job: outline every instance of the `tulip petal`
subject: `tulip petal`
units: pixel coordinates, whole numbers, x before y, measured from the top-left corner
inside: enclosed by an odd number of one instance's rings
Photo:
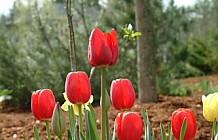
[[[33,114],[36,119],[41,120],[41,116],[39,114],[40,110],[38,102],[38,98],[39,96],[40,90],[36,90],[38,91],[33,91],[31,98],[31,110]]]
[[[53,112],[56,102],[55,103],[55,98],[52,91],[49,89],[45,89],[41,90],[41,91],[39,95],[39,108],[41,109],[39,114],[41,115],[39,116],[43,116],[43,120],[50,119],[52,116]]]
[[[113,80],[111,85],[110,96],[112,105],[118,110],[130,108],[134,105],[135,97],[135,93],[134,89],[130,80],[126,79],[116,79],[118,80]]]
[[[113,30],[112,28],[111,33],[112,42],[113,46],[112,44],[113,47],[111,48],[112,52],[112,61],[110,65],[114,65],[116,62],[118,58],[118,47],[117,34],[114,28]]]
[[[214,92],[216,93],[211,94],[210,93],[207,97],[203,95],[202,97],[203,107],[203,115],[207,121],[213,122],[213,121],[215,117],[218,118],[218,114],[217,110],[218,106],[218,92]]]
[[[94,66],[109,65],[111,63],[112,57],[112,53],[103,33],[99,28],[95,28],[91,33],[89,40],[88,53],[88,58],[91,65]]]
[[[77,104],[82,104],[88,102],[89,99],[91,94],[91,89],[90,82],[86,73],[81,71],[77,71],[79,72],[72,72],[68,73],[65,84],[65,91],[67,95],[68,100],[72,103]]]

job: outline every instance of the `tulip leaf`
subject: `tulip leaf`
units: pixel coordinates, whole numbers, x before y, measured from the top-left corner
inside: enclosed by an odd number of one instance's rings
[[[40,140],[38,130],[36,126],[34,124],[33,128],[34,130],[34,134],[35,140]]]
[[[86,140],[90,139],[90,134],[91,136],[90,131],[90,129],[89,131],[90,127],[88,115],[88,112],[85,108],[84,110],[85,116],[85,120],[86,126],[85,124],[86,130]]]
[[[214,138],[216,136],[217,132],[217,124],[216,117],[215,117],[213,122],[212,131],[212,138]]]
[[[169,121],[168,126],[168,128],[169,140],[172,140],[173,137],[172,132],[171,125]]]
[[[99,138],[98,134],[97,129],[96,119],[93,107],[92,107],[90,103],[88,106],[90,110],[85,109],[85,113],[86,129],[86,136],[87,134],[86,138],[90,138],[87,140],[99,140]]]
[[[166,134],[163,127],[161,123],[160,122],[160,126],[161,132],[162,140],[166,140]]]
[[[187,126],[187,120],[186,117],[183,121],[180,133],[180,139],[178,140],[183,140],[184,138]]]
[[[70,131],[69,129],[71,136],[72,137],[75,139],[75,130],[74,125],[75,127],[74,120],[74,113],[73,109],[71,105],[69,105],[68,108],[69,117],[69,121]]]
[[[26,137],[24,133],[23,136],[23,140],[26,140]]]
[[[86,140],[84,136],[80,130],[80,140]]]
[[[72,138],[70,130],[68,130],[68,136],[67,134],[68,140],[73,140],[73,138]]]
[[[141,113],[142,115],[145,128],[145,135],[144,140],[150,140],[154,139],[154,133],[151,128],[149,120],[148,115],[144,108],[143,107]]]

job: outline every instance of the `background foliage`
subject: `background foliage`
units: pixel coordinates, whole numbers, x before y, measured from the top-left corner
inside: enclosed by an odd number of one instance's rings
[[[64,92],[64,84],[66,75],[70,71],[69,46],[69,35],[67,21],[64,9],[64,4],[62,0],[52,1],[46,0],[41,3],[37,3],[33,1],[24,2],[20,0],[16,0],[12,9],[9,15],[1,15],[0,21],[0,89],[7,89],[11,91],[12,103],[19,104],[30,104],[31,91],[42,88],[49,88],[53,90],[57,100],[63,101],[62,93]],[[214,0],[209,1],[205,0],[198,0],[196,4],[192,7],[177,7],[172,0],[166,7],[160,0],[154,0],[151,4],[153,8],[155,33],[156,57],[158,77],[158,85],[159,93],[163,93],[173,95],[187,95],[190,91],[177,83],[174,79],[217,73],[218,71],[218,40],[218,23],[217,16],[218,2]],[[117,29],[119,41],[119,58],[117,64],[113,67],[108,67],[108,76],[107,86],[108,88],[112,80],[121,77],[128,77],[132,82],[137,92],[136,41],[129,41],[123,38],[124,34],[122,28],[130,23],[135,27],[135,23],[134,4],[133,0],[127,0],[119,1],[115,0],[101,1],[95,0],[91,1],[87,0],[74,0],[72,9],[76,38],[77,59],[79,70],[83,70],[89,74],[91,67],[88,62],[87,55],[88,37],[92,29],[97,26],[105,31],[109,31],[113,28]],[[91,81],[95,99],[99,100],[100,90],[100,86],[99,82],[100,76],[100,72],[97,68]]]

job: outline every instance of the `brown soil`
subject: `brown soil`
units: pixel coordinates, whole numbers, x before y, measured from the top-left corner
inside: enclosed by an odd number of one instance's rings
[[[195,139],[200,140],[210,140],[211,133],[212,123],[207,122],[204,118],[202,114],[202,105],[201,98],[203,93],[200,86],[199,87],[199,82],[206,79],[210,81],[210,86],[217,85],[218,83],[218,75],[214,75],[210,76],[206,76],[195,78],[191,78],[180,80],[185,83],[190,85],[190,87],[194,87],[195,91],[194,91],[188,96],[175,96],[159,95],[159,101],[156,103],[148,103],[140,104],[137,100],[131,111],[141,111],[142,108],[145,108],[147,110],[152,127],[155,132],[155,137],[157,140],[161,139],[160,136],[160,123],[162,123],[166,130],[167,123],[170,122],[172,112],[179,108],[190,108],[194,112],[197,122],[197,131]],[[41,139],[47,139],[46,136],[45,126],[43,122],[37,121],[33,116],[31,112],[22,110],[17,107],[11,107],[0,105],[0,140],[12,140],[17,139],[15,140],[23,139],[23,134],[25,134],[27,140],[33,139],[33,125],[36,125],[39,131]],[[118,111],[111,107],[109,112],[110,124],[112,128],[115,117]],[[100,120],[99,122],[100,114],[100,109],[98,106],[94,108],[98,119],[97,120],[98,125],[100,125]],[[52,139],[58,139],[53,136]],[[67,119],[67,112],[66,117]]]

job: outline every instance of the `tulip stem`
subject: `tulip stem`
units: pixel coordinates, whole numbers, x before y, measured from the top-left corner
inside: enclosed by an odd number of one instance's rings
[[[48,140],[51,140],[51,137],[49,125],[49,121],[47,120],[45,120],[46,125],[46,129],[48,138]]]
[[[78,106],[79,116],[79,130],[81,133],[82,134],[83,134],[83,130],[82,119],[82,104],[80,104],[76,105]]]
[[[107,67],[103,66],[101,68],[101,140],[105,140],[106,138],[106,116],[107,118],[106,113],[107,113],[106,110],[106,89],[105,91],[106,87],[106,68]]]

